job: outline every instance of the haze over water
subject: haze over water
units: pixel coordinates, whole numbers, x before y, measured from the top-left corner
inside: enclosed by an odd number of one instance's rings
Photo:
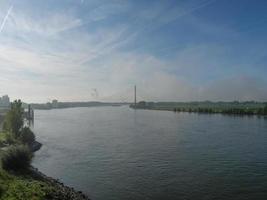
[[[241,117],[218,115],[179,113],[179,114],[167,111],[134,110],[122,105],[122,107],[99,107],[44,110],[36,110],[34,129],[38,139],[43,145],[42,149],[35,154],[33,165],[47,175],[58,178],[66,184],[86,193],[94,200],[136,200],[145,199],[149,200],[162,199],[231,199],[235,200],[242,199],[265,199],[267,192],[267,119],[262,117]]]

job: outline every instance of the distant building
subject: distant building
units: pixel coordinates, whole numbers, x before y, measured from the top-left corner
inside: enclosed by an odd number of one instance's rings
[[[10,105],[10,97],[9,99],[8,95],[3,95],[5,96],[0,97],[0,107],[9,107]]]

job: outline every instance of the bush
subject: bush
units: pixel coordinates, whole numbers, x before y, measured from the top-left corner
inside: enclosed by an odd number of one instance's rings
[[[17,141],[11,133],[6,133],[6,143],[10,145],[15,144]]]
[[[33,156],[32,152],[29,150],[28,146],[20,145],[18,146],[12,146],[7,149],[3,154],[1,158],[2,168],[6,170],[12,170],[16,171],[17,170],[26,169],[30,166]]]
[[[0,132],[0,147],[1,145],[4,146],[9,145],[17,143],[17,141],[13,136],[11,133],[4,132]]]
[[[28,145],[32,144],[35,140],[35,136],[34,134],[29,127],[26,127],[22,128],[20,135],[20,139],[23,144],[27,144]]]

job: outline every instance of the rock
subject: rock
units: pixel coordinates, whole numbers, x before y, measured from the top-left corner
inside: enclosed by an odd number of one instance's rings
[[[33,176],[38,178],[50,185],[56,189],[51,193],[53,194],[47,194],[45,199],[48,200],[90,200],[90,198],[81,191],[76,191],[71,187],[66,186],[61,182],[60,181],[47,176],[42,173],[37,169],[33,167],[31,169]]]
[[[42,146],[42,144],[36,141],[34,141],[30,146],[30,150],[33,152],[35,152],[39,150],[40,150],[40,149]]]

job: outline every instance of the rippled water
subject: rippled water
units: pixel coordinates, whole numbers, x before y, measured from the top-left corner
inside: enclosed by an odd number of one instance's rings
[[[164,200],[183,199],[205,200],[218,199],[231,199],[235,200],[242,199],[267,199],[267,119],[254,117],[240,117],[217,115],[178,113],[163,111],[133,110],[127,107],[100,107],[63,109],[43,111],[35,111],[35,120],[34,129],[39,141],[43,143],[43,147],[35,156],[34,165],[47,175],[58,178],[68,185],[85,192],[94,200],[151,200],[160,199]]]

